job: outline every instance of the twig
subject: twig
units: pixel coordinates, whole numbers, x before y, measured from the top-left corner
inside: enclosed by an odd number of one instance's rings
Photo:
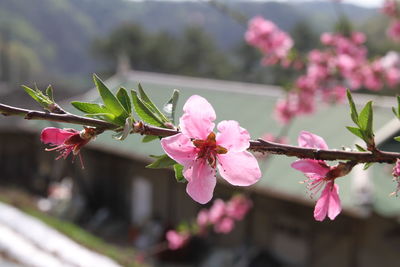
[[[376,162],[381,163],[395,163],[397,159],[400,159],[400,153],[389,152],[376,150],[372,152],[358,152],[334,150],[322,150],[310,148],[306,148],[270,142],[259,139],[260,140],[251,140],[249,150],[267,153],[283,155],[300,158],[305,158],[331,161],[336,160],[345,160],[354,161],[358,163]],[[41,120],[54,121],[64,123],[68,123],[96,127],[98,133],[108,130],[115,130],[121,126],[100,120],[85,117],[71,114],[57,114],[18,108],[2,104],[0,104],[0,113],[6,116],[17,115],[22,116],[26,119],[33,120]],[[144,135],[151,135],[163,137],[171,136],[180,133],[178,130],[163,128],[144,124],[143,122],[136,122],[134,126],[134,133],[138,133]]]

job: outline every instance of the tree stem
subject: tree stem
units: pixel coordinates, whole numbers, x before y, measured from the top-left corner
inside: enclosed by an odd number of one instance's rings
[[[348,160],[360,163],[376,162],[381,163],[395,163],[397,159],[400,159],[400,153],[389,152],[377,150],[372,152],[359,152],[335,150],[322,150],[311,148],[306,148],[270,142],[259,139],[250,141],[249,150],[265,153],[284,155],[292,157],[332,161],[335,160]],[[70,113],[60,114],[24,109],[0,104],[0,113],[6,116],[22,116],[26,119],[31,120],[42,120],[53,121],[63,123],[68,123],[96,127],[99,134],[105,130],[115,130],[121,126],[104,121],[71,114]],[[180,133],[178,130],[163,128],[144,124],[143,122],[135,122],[134,132],[143,135],[151,135],[163,137],[171,136]]]

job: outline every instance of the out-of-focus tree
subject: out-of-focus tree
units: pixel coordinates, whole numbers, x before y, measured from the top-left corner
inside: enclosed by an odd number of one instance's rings
[[[228,59],[214,44],[213,40],[203,31],[199,28],[188,28],[183,34],[181,38],[175,37],[165,32],[156,33],[152,34],[144,31],[141,27],[133,24],[125,24],[112,31],[110,35],[103,39],[96,40],[94,44],[95,54],[109,62],[111,68],[115,70],[118,58],[122,54],[126,55],[129,59],[131,65],[134,69],[141,70],[180,74],[184,75],[205,77],[222,78],[229,79],[233,71],[233,68]]]

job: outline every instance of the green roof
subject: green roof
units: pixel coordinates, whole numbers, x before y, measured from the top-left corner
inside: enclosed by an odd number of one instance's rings
[[[140,82],[147,93],[157,105],[161,106],[168,100],[174,88],[180,90],[180,98],[177,108],[177,118],[182,114],[182,106],[189,96],[196,94],[206,98],[213,106],[217,115],[217,122],[228,119],[236,120],[249,131],[253,139],[257,139],[267,132],[277,134],[282,127],[273,118],[273,112],[275,104],[280,92],[276,87],[261,85],[219,81],[159,74],[154,74],[135,71],[124,77],[115,76],[106,82],[110,88],[115,91],[120,87],[128,89],[137,89],[137,84]],[[291,144],[297,144],[297,136],[301,130],[309,131],[323,137],[331,148],[341,149],[343,145],[351,148],[357,138],[344,128],[351,125],[348,106],[344,104],[329,106],[325,104],[320,104],[316,113],[310,116],[303,116],[295,120],[290,127],[288,137]],[[300,200],[311,201],[304,184],[298,183],[306,178],[302,174],[289,166],[296,159],[283,156],[273,156],[260,163],[263,173],[263,177],[254,187],[268,190],[284,196]],[[122,142],[110,138],[111,133],[105,133],[98,137],[94,143],[98,146],[134,156],[146,157],[152,154],[158,155],[163,153],[159,142],[141,143],[141,136],[131,136]],[[378,202],[372,205],[377,212],[388,215],[386,205],[393,206],[392,212],[400,213],[400,205],[396,204],[397,199],[387,197],[390,192],[394,191],[395,185],[391,182],[390,173],[382,175],[379,167],[371,166],[378,169],[378,179],[373,179],[375,188],[373,200]],[[344,208],[350,210],[358,210],[357,201],[352,193],[352,174],[337,180],[340,187],[340,195]],[[379,129],[393,117],[389,107],[375,107],[374,112],[374,128]],[[101,102],[97,99],[74,99],[84,101]],[[92,91],[86,95],[90,97],[97,95]]]

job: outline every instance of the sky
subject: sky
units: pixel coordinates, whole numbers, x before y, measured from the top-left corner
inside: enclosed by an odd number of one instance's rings
[[[349,3],[365,7],[376,8],[381,7],[384,1],[385,0],[342,0],[342,2],[347,3]],[[295,2],[314,1],[312,0],[241,0],[244,1],[267,1],[286,2],[291,2],[295,3]],[[163,0],[166,1],[200,1],[198,0]],[[151,1],[149,0],[129,0],[132,1]],[[316,1],[325,1],[323,0],[313,0]],[[327,1],[333,1],[331,0],[324,0]]]

